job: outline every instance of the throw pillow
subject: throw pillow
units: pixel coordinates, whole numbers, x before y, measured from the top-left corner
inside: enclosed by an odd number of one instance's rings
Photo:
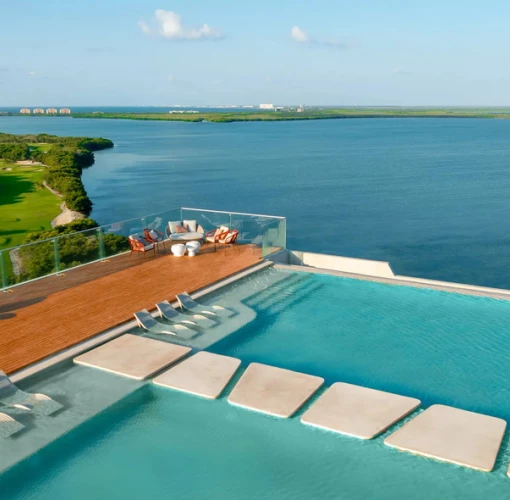
[[[196,232],[197,230],[197,224],[196,220],[183,220],[183,224],[182,225],[188,229],[188,232]]]
[[[168,224],[171,235],[172,234],[176,232],[176,226],[182,226],[182,221],[169,221]]]
[[[175,233],[187,233],[189,232],[186,227],[179,225],[177,225],[175,229]]]

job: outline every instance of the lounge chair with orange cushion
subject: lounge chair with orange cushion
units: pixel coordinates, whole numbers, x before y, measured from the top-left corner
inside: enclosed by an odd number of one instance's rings
[[[128,236],[128,240],[130,247],[131,251],[130,256],[131,256],[133,252],[137,253],[146,253],[152,250],[155,251],[155,245],[136,234]]]
[[[222,233],[218,239],[217,243],[221,245],[223,245],[227,247],[229,246],[233,246],[237,241],[238,236],[239,232],[238,230],[232,230],[230,231],[225,232],[227,233]]]
[[[154,245],[157,251],[157,243],[162,242],[164,247],[166,248],[165,245],[165,235],[161,232],[154,229],[145,229],[143,230],[145,238],[149,243],[155,244]]]
[[[216,245],[219,241],[221,239],[226,237],[230,230],[229,227],[225,226],[221,226],[208,232],[205,235],[206,242],[213,243]]]

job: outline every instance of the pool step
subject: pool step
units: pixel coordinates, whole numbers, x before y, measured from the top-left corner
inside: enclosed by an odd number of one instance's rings
[[[267,305],[265,308],[258,308],[264,310],[267,314],[274,315],[278,314],[302,301],[310,295],[321,289],[323,285],[316,282],[311,282],[304,286],[300,287],[296,292],[286,295],[281,296],[278,300],[275,300]]]
[[[296,274],[294,274],[283,279],[273,284],[271,284],[266,288],[250,296],[242,302],[251,307],[255,307],[266,300],[270,299],[271,297],[280,295],[282,291],[299,286],[300,283],[307,281],[310,277],[306,276],[306,279]]]

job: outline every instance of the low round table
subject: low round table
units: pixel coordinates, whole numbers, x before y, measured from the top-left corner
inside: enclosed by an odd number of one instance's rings
[[[194,232],[190,232],[188,233],[174,233],[170,235],[169,239],[173,241],[202,241],[204,237],[203,233]]]

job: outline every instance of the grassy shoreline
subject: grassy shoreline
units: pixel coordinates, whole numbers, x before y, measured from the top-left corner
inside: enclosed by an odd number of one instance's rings
[[[132,112],[127,113],[117,112],[73,113],[72,118],[147,120],[162,121],[174,121],[198,123],[203,122],[225,123],[263,121],[287,121],[333,119],[366,118],[474,118],[497,119],[510,119],[510,108],[310,108],[298,113],[294,110],[276,111],[251,110],[229,111],[217,111],[193,113],[170,113],[162,111],[149,113],[143,112],[138,113]]]

